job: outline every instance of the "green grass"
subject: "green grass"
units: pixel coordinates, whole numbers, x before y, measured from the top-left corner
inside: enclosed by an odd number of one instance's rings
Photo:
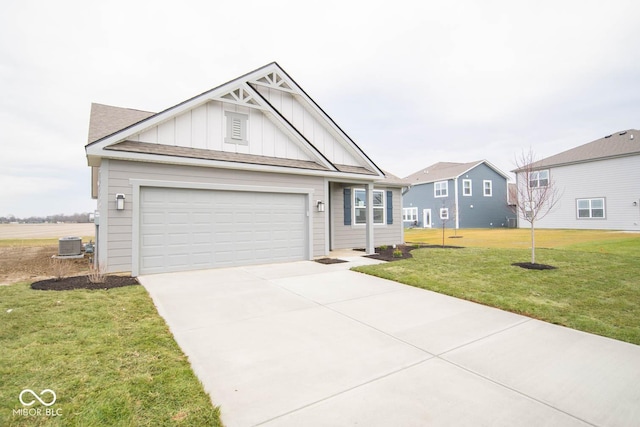
[[[355,268],[359,271],[418,287],[469,300],[572,328],[640,345],[640,239],[638,235],[617,235],[617,238],[594,241],[583,240],[578,233],[569,233],[579,242],[554,249],[537,249],[537,262],[556,266],[556,270],[528,270],[512,266],[512,262],[529,262],[530,251],[525,249],[498,247],[471,247],[460,249],[420,249],[412,251],[413,259]],[[503,241],[501,246],[509,246]]]
[[[159,316],[146,290],[141,285],[108,290],[42,291],[31,290],[26,283],[0,287],[0,426],[60,425],[71,426],[220,426],[219,409],[214,407],[193,373],[186,358],[177,345],[164,322]],[[15,416],[14,411],[23,408],[18,398],[21,391],[28,388],[38,392],[49,388],[57,394],[57,400],[51,408],[61,416]],[[31,408],[40,408],[44,414],[45,407],[36,402]]]
[[[486,229],[460,229],[456,231],[448,228],[445,232],[445,245],[452,245],[468,247],[501,248],[530,248],[530,229],[510,229],[506,228]],[[597,241],[605,242],[611,240],[617,241],[626,240],[640,240],[640,233],[624,233],[615,231],[597,230],[574,230],[540,229],[535,231],[536,243],[536,248],[559,248],[581,243],[588,245]],[[405,230],[405,241],[411,243],[442,244],[442,229],[433,228],[429,229],[414,228]],[[455,234],[460,238],[449,238]]]

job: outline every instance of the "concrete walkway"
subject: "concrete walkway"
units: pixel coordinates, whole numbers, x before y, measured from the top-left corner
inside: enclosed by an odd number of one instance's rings
[[[354,265],[376,262],[367,258],[352,257],[346,264],[323,265],[312,261],[146,276],[140,278],[215,404],[221,406],[222,419],[226,426],[483,426],[640,426],[640,346],[587,334],[450,297],[347,270]]]

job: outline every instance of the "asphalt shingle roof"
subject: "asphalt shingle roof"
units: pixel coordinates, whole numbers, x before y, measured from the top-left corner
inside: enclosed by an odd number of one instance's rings
[[[413,185],[421,183],[427,183],[447,180],[456,178],[465,172],[483,162],[481,161],[477,161],[473,162],[465,163],[441,162],[437,163],[422,169],[404,178],[405,183],[408,185]]]
[[[540,168],[593,161],[609,158],[640,154],[640,131],[634,129],[630,129],[625,131],[620,131],[591,142],[543,159],[532,164],[532,167],[536,169]]]
[[[91,108],[88,138],[89,143],[96,141],[100,139],[156,114],[152,112],[111,106],[96,103],[92,103]]]

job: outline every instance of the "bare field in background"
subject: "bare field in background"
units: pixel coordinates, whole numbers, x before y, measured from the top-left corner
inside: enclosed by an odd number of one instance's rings
[[[69,237],[92,237],[95,241],[95,225],[92,223],[65,223],[61,224],[0,224],[0,240],[11,239],[43,239]]]
[[[25,281],[31,282],[56,276],[57,267],[51,256],[58,254],[58,239],[65,237],[80,237],[84,243],[95,239],[95,225],[91,223],[67,223],[63,224],[0,224],[0,285],[5,285]],[[84,259],[70,259],[61,261],[70,275],[86,274],[89,270],[89,256],[85,255]]]

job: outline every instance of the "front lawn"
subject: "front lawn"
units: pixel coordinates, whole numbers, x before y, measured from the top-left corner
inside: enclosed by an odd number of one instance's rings
[[[556,270],[528,270],[510,265],[515,262],[527,262],[531,253],[528,249],[471,247],[459,249],[429,248],[412,250],[413,258],[378,265],[358,267],[355,270],[418,287],[469,300],[550,322],[640,345],[640,238],[636,236],[589,243],[577,243],[573,249],[537,249],[537,262],[556,266]],[[464,246],[464,239],[456,239],[457,244]]]
[[[2,426],[60,425],[81,426],[221,426],[218,409],[212,406],[210,399],[193,373],[187,359],[177,345],[144,288],[138,285],[106,290],[36,291],[24,283],[0,287],[0,422]],[[51,389],[56,395],[55,403],[48,407],[38,402],[30,406],[24,406],[19,399],[21,391],[31,389],[47,404],[53,402],[53,394],[42,390]],[[23,402],[28,403],[35,400],[30,391],[23,395]]]

